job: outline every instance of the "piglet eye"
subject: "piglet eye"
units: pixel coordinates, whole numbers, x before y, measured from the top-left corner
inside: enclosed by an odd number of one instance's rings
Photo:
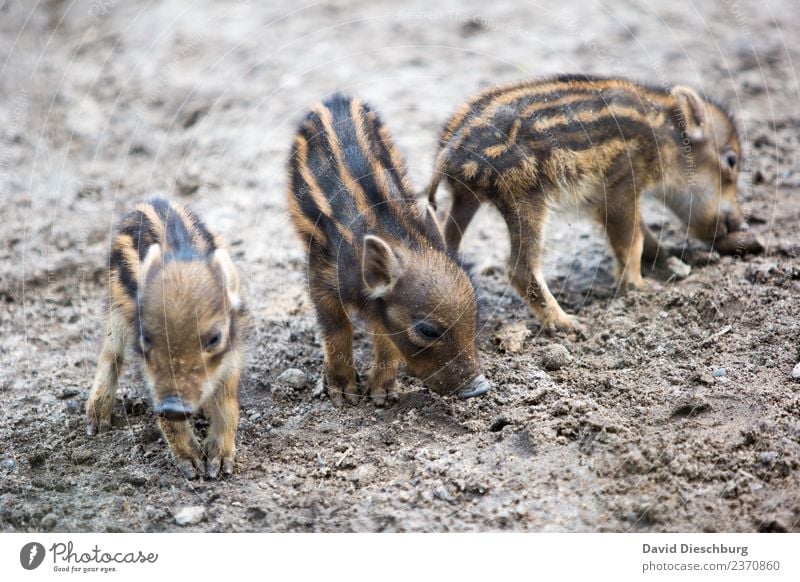
[[[414,325],[414,331],[419,335],[424,338],[428,340],[436,340],[440,338],[442,333],[438,327],[428,322],[424,321],[420,321]]]
[[[728,166],[731,170],[735,169],[738,159],[737,161],[737,156],[736,154],[732,152],[728,152],[725,156],[725,161]]]
[[[206,350],[212,350],[218,347],[222,339],[221,332],[215,331],[206,337],[203,342],[203,348]]]

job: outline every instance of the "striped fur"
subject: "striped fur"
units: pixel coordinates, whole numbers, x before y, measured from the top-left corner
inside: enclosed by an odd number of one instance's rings
[[[352,358],[352,332],[348,310],[365,316],[375,339],[375,360],[371,371],[372,397],[378,405],[397,396],[396,375],[399,359],[440,392],[453,392],[478,375],[479,366],[475,349],[476,309],[475,289],[464,265],[446,247],[434,213],[420,211],[399,152],[377,114],[361,100],[337,94],[313,107],[300,124],[293,143],[288,165],[289,182],[288,199],[291,220],[308,249],[308,281],[325,342],[328,390],[335,404],[358,401]],[[424,318],[436,318],[437,326],[446,330],[447,336],[421,348],[407,338]]]
[[[139,265],[144,259],[152,244],[160,244],[167,260],[191,261],[209,259],[221,244],[221,240],[211,234],[202,220],[187,207],[161,199],[155,199],[141,204],[123,218],[119,224],[112,242],[109,266],[111,304],[122,309],[131,325],[136,325],[139,284]]]
[[[617,259],[621,288],[641,286],[640,260],[643,252],[649,259],[659,256],[657,241],[641,222],[639,211],[640,194],[647,191],[656,193],[691,229],[694,235],[713,243],[741,225],[741,213],[735,196],[740,146],[735,124],[725,108],[685,87],[663,88],[635,83],[622,78],[569,75],[492,87],[467,101],[451,117],[442,130],[433,176],[427,194],[432,206],[440,180],[446,179],[454,199],[445,230],[448,247],[457,250],[463,233],[482,202],[488,201],[497,206],[508,224],[512,241],[511,280],[548,328],[571,328],[575,322],[560,309],[541,276],[540,260],[543,227],[550,209],[563,207],[584,209],[604,226]]]
[[[126,346],[130,344],[141,358],[152,389],[160,427],[182,471],[191,478],[202,468],[209,477],[232,472],[239,410],[237,394],[244,347],[243,330],[247,317],[242,303],[238,276],[221,238],[211,233],[202,220],[185,206],[160,199],[155,199],[139,205],[122,219],[112,241],[109,263],[109,305],[105,339],[100,355],[94,384],[87,405],[87,433],[93,434],[110,426],[119,375],[123,364]],[[205,449],[201,449],[186,418],[203,407],[211,422]]]

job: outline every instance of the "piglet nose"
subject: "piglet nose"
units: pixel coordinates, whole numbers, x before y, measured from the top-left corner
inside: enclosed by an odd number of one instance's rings
[[[489,391],[491,387],[484,375],[480,375],[473,380],[469,385],[459,390],[458,395],[459,399],[466,399],[482,395]]]
[[[171,421],[176,421],[185,420],[191,417],[193,413],[192,409],[183,402],[179,396],[168,396],[159,402],[155,410],[157,415]]]

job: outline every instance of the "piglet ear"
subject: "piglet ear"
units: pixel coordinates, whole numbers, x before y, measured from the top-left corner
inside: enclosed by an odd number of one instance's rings
[[[691,140],[697,142],[705,138],[706,107],[705,102],[695,90],[689,87],[683,86],[677,86],[672,89],[672,94],[675,98],[679,109],[682,115],[686,131]]]
[[[432,205],[428,204],[426,206],[424,218],[426,229],[437,242],[441,243],[441,247],[445,248],[445,240],[443,231],[440,223],[437,218],[436,213]]]
[[[364,239],[362,263],[362,275],[369,295],[373,298],[380,298],[386,296],[393,288],[402,273],[402,265],[400,259],[386,241],[374,235],[367,235]]]
[[[226,292],[226,296],[231,310],[238,311],[242,305],[240,284],[238,273],[227,250],[221,248],[214,251],[211,261],[211,267],[215,274],[222,283]]]
[[[163,258],[161,246],[158,244],[152,244],[148,249],[144,259],[139,266],[139,287],[144,288],[152,277],[163,265]]]

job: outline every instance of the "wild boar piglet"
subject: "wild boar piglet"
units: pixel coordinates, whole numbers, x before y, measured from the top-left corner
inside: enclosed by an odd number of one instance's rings
[[[93,386],[87,405],[87,433],[91,435],[110,427],[116,392],[127,345],[132,344],[135,352],[143,361],[145,373],[152,392],[158,424],[182,472],[191,479],[201,472],[210,478],[233,472],[239,409],[237,394],[244,353],[244,332],[247,320],[239,276],[221,237],[213,235],[198,216],[182,205],[157,199],[139,205],[122,220],[113,238],[109,264],[109,300],[105,335]],[[199,446],[189,419],[202,409],[211,423],[204,447]]]
[[[551,209],[577,210],[592,217],[603,226],[616,259],[620,290],[642,287],[641,258],[653,259],[668,252],[640,218],[641,193],[652,193],[688,225],[691,234],[726,251],[744,241],[742,213],[736,195],[741,152],[739,136],[731,115],[723,106],[685,86],[665,88],[639,84],[626,79],[575,75],[529,81],[487,89],[463,104],[447,122],[439,140],[439,147],[428,197],[434,207],[437,187],[442,179],[447,181],[453,200],[444,232],[449,249],[458,249],[463,234],[482,202],[494,203],[507,223],[511,245],[509,268],[511,282],[547,329],[569,329],[575,324],[554,299],[541,273],[544,226]]]
[[[397,374],[400,363],[437,393],[468,398],[485,393],[490,386],[482,373],[475,339],[478,332],[478,306],[474,283],[456,253],[448,250],[433,210],[420,210],[395,145],[377,114],[361,100],[337,94],[313,107],[297,130],[288,164],[289,180],[288,196],[291,219],[307,248],[309,289],[317,314],[325,350],[327,390],[334,404],[358,403],[358,389],[353,357],[351,313],[364,319],[373,337],[373,361],[370,371],[371,398],[377,406],[398,398]]]

